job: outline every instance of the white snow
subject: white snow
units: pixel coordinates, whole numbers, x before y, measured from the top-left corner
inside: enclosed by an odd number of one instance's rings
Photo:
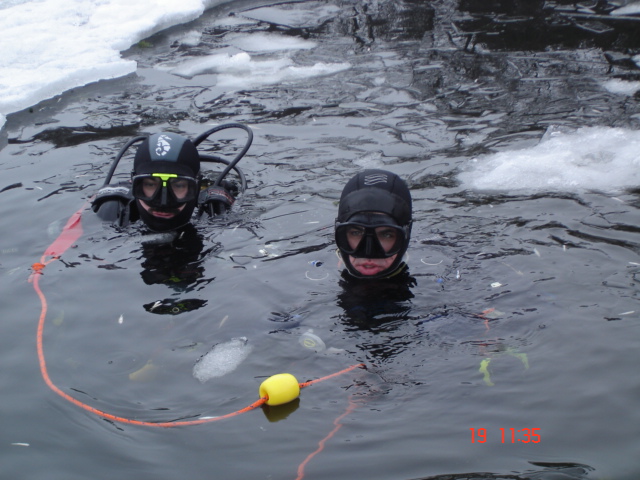
[[[536,146],[514,151],[502,151],[494,154],[472,159],[466,170],[458,176],[463,185],[470,189],[515,192],[524,190],[531,191],[584,191],[593,190],[611,192],[616,192],[622,189],[637,187],[640,183],[640,131],[603,127],[588,127],[569,132],[550,129]]]
[[[117,78],[136,72],[136,62],[122,58],[120,53],[143,39],[172,26],[189,22],[201,16],[205,10],[230,0],[3,0],[0,6],[0,129],[6,121],[6,115],[23,110],[71,89],[101,80]],[[278,34],[255,33],[250,35],[230,34],[226,40],[234,52],[219,52],[202,58],[190,59],[179,65],[162,65],[158,68],[186,77],[209,73],[219,74],[217,85],[238,88],[261,85],[334,73],[350,67],[344,63],[297,66],[288,54],[297,50],[316,48],[315,42]],[[270,16],[291,24],[314,22],[335,12],[329,7],[324,6],[304,13],[275,8],[253,10],[252,14],[262,20]],[[202,38],[198,31],[189,31],[180,40],[183,45],[197,45]],[[238,23],[255,23],[257,18],[236,16],[221,19],[221,24]],[[248,53],[262,55],[266,52],[271,53],[277,57],[253,59]]]

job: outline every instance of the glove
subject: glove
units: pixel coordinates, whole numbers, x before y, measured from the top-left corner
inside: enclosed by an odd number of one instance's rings
[[[224,181],[222,186],[211,186],[207,188],[200,193],[200,201],[201,209],[207,212],[211,216],[222,214],[229,210],[235,201],[235,199],[231,192],[225,187],[230,186]]]
[[[123,203],[127,203],[133,199],[128,185],[120,184],[115,185],[107,185],[100,188],[92,200],[92,207],[94,211],[97,211],[101,204],[106,201],[117,200]]]
[[[119,185],[110,185],[102,187],[93,198],[91,206],[101,220],[114,222],[120,220],[127,206],[133,199],[128,185],[117,184]]]

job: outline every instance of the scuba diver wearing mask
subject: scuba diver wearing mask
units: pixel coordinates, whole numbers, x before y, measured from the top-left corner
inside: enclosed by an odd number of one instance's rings
[[[243,173],[236,165],[248,150],[254,137],[250,128],[240,124],[225,124],[204,132],[193,141],[181,135],[167,132],[131,139],[121,150],[112,165],[104,185],[93,200],[92,207],[101,219],[123,226],[141,219],[148,228],[156,232],[174,231],[188,224],[197,206],[198,218],[205,212],[212,216],[226,212],[233,204],[237,195],[246,189],[246,181]],[[247,132],[248,138],[244,148],[231,162],[215,156],[200,153],[196,147],[211,134],[227,128],[240,128]],[[137,142],[141,142],[136,151],[130,182],[113,185],[109,184],[119,161],[129,148]],[[227,167],[209,184],[203,181],[200,162],[223,163]],[[232,169],[240,178],[240,185],[223,179]]]
[[[188,223],[197,205],[199,190],[200,161],[197,149],[189,139],[175,134],[163,133],[153,135],[141,143],[135,155],[131,190],[137,206],[140,217],[149,228],[155,231],[174,230]]]
[[[358,279],[384,279],[393,277],[407,269],[403,259],[409,245],[412,222],[412,199],[406,183],[397,175],[384,170],[373,169],[360,172],[348,181],[341,194],[338,214],[335,224],[335,239],[340,257],[345,264],[348,274]]]
[[[387,324],[398,325],[397,321],[411,317],[413,294],[411,290],[416,284],[415,278],[411,276],[403,259],[409,245],[412,222],[412,199],[406,183],[395,174],[384,170],[370,169],[359,173],[349,180],[342,191],[335,226],[335,239],[339,255],[346,268],[341,275],[340,284],[342,290],[337,297],[337,303],[344,311],[343,322],[351,328],[379,331],[391,327]]]

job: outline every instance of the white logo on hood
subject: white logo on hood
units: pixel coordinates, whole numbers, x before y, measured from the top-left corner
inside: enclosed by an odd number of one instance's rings
[[[369,186],[374,185],[380,183],[384,183],[386,184],[388,180],[386,174],[380,173],[375,173],[377,174],[372,174],[366,175],[364,181],[364,185]]]
[[[165,156],[169,152],[171,148],[170,137],[166,135],[160,135],[158,138],[155,150],[156,155],[161,156]]]

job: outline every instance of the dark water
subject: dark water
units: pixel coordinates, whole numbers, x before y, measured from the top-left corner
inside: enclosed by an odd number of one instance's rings
[[[639,80],[640,73],[632,58],[640,52],[639,20],[605,18],[612,5],[532,2],[293,2],[251,11],[268,3],[234,2],[207,14],[196,22],[160,34],[125,54],[140,63],[138,75],[85,87],[8,118],[0,160],[3,176],[0,193],[2,302],[0,471],[2,478],[57,479],[114,478],[297,478],[300,467],[304,478],[437,479],[636,479],[640,473],[638,276],[640,243],[638,191],[475,191],[464,186],[456,176],[475,155],[536,145],[550,126],[638,128],[639,97],[610,94],[600,86],[607,79]],[[28,276],[67,220],[100,185],[118,148],[132,135],[166,129],[196,136],[211,124],[235,121],[252,125],[256,142],[242,163],[250,189],[230,217],[200,225],[179,250],[145,246],[136,227],[119,231],[83,216],[84,236],[59,259],[46,267],[39,281],[48,306],[43,339],[49,374],[59,389],[91,406],[118,416],[154,422],[224,415],[255,402],[262,379],[287,371],[301,382],[328,375],[360,362],[367,366],[305,388],[297,401],[285,407],[258,409],[220,422],[168,429],[129,425],[102,419],[56,396],[42,380],[36,352],[36,328],[42,307]],[[412,288],[370,293],[341,283],[331,232],[339,192],[347,178],[364,167],[386,167],[408,179],[414,199],[415,223],[408,263],[417,283]],[[183,79],[151,68],[159,61],[209,54],[224,45],[226,35],[275,32],[317,41],[318,47],[294,54],[296,64],[349,62],[352,68],[334,75],[231,92],[215,86],[214,74]],[[201,383],[192,376],[193,364],[215,344],[246,336],[251,352],[233,373]],[[292,26],[263,21],[223,29],[214,20],[238,11],[258,19],[278,9],[307,13],[310,20]],[[319,353],[303,348],[298,338],[311,328],[329,348]],[[205,32],[198,47],[181,46],[174,40],[191,28]],[[538,442],[511,442],[511,428],[541,435]],[[220,154],[232,154],[239,142],[229,133],[217,145]],[[329,5],[339,7],[330,15],[313,15]]]

